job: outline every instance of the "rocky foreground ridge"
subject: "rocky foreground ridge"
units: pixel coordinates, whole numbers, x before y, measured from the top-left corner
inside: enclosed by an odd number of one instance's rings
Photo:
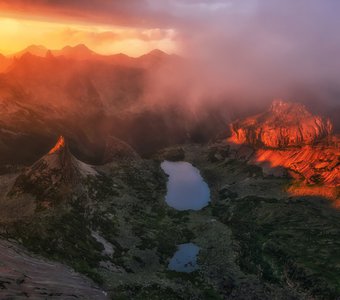
[[[1,260],[0,275],[0,293],[1,299],[85,299],[89,300],[94,299],[108,299],[107,295],[85,277],[75,272],[71,269],[59,263],[47,260],[31,254],[18,244],[0,240],[0,256]]]

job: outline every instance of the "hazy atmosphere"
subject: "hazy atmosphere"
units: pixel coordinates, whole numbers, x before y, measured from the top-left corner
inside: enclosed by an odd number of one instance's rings
[[[124,53],[137,56],[157,48],[169,53],[175,53],[194,60],[190,69],[185,71],[203,75],[194,79],[183,78],[183,70],[166,78],[167,85],[178,84],[185,79],[188,83],[197,86],[193,97],[204,98],[208,95],[222,96],[227,100],[241,99],[248,103],[262,101],[267,103],[274,98],[282,98],[305,102],[309,101],[329,113],[333,113],[339,94],[340,37],[337,32],[340,24],[338,14],[340,4],[337,0],[320,1],[316,0],[282,1],[249,0],[245,1],[212,1],[192,0],[158,1],[152,0],[102,1],[42,1],[14,0],[12,1],[0,1],[1,16],[0,21],[0,51],[9,54],[19,51],[31,44],[43,45],[51,49],[59,49],[66,45],[75,45],[83,42],[94,51],[104,54]]]
[[[340,4],[340,0],[39,0],[0,0],[0,299],[164,300],[340,300]]]

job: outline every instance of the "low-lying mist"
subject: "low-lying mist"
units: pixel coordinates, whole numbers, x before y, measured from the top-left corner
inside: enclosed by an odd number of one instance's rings
[[[87,58],[87,48],[81,45],[83,56],[80,61],[76,56],[40,57],[29,55],[16,59],[9,71],[0,75],[1,134],[0,139],[0,151],[11,153],[12,146],[16,147],[25,161],[31,152],[37,153],[31,159],[38,158],[37,145],[45,146],[38,155],[47,150],[47,145],[61,133],[69,138],[83,160],[93,162],[104,150],[105,142],[110,135],[123,140],[131,145],[142,155],[150,155],[162,147],[188,142],[207,142],[228,129],[228,125],[231,121],[266,109],[271,101],[278,98],[305,103],[312,112],[330,117],[336,133],[340,133],[339,106],[340,88],[340,38],[338,34],[340,3],[334,0],[325,3],[317,0],[279,1],[252,0],[244,1],[207,1],[180,0],[166,1],[158,7],[155,1],[148,1],[157,9],[167,13],[163,21],[148,14],[148,24],[162,28],[172,28],[176,32],[174,42],[178,45],[179,55],[169,55],[156,51],[137,59],[122,56],[98,57],[92,54]],[[26,144],[31,141],[31,150],[24,150],[20,145]],[[19,154],[15,153],[7,157],[18,158]]]
[[[182,56],[191,62],[186,64],[180,64],[156,73],[149,86],[149,99],[157,103],[163,103],[162,98],[172,92],[175,96],[172,100],[186,101],[191,107],[210,105],[214,101],[226,106],[236,107],[238,111],[261,110],[275,98],[303,102],[313,111],[330,116],[335,124],[335,128],[338,132],[340,124],[337,117],[339,113],[340,43],[340,38],[338,34],[340,3],[333,0],[326,3],[317,0],[281,1],[248,0],[250,1],[213,1],[209,5],[208,1],[180,1],[168,6],[170,12],[181,4],[183,10],[177,25],[177,42],[180,46]],[[202,9],[204,3],[210,10]]]

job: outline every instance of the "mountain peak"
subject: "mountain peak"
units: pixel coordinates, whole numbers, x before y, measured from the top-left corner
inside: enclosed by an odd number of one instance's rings
[[[60,136],[54,147],[45,155],[31,166],[27,168],[17,177],[10,193],[10,195],[28,193],[34,195],[38,201],[46,201],[46,199],[52,200],[56,195],[58,199],[64,198],[63,192],[66,188],[71,190],[82,183],[82,179],[88,176],[96,176],[97,173],[93,167],[84,163],[73,156],[68,147],[64,137]]]
[[[84,50],[93,52],[84,44],[78,44],[74,46],[72,46],[68,45],[62,48],[62,50]]]
[[[137,153],[130,145],[119,139],[115,137],[111,136],[110,136],[106,143],[106,145],[104,151],[102,160],[102,164],[110,163],[114,161],[134,161],[140,159],[140,157]]]
[[[277,114],[295,113],[304,114],[312,114],[307,110],[306,106],[300,103],[296,102],[285,101],[280,99],[276,99],[275,101],[274,99],[270,107],[269,112]]]
[[[245,119],[237,121],[231,125],[232,136],[230,141],[239,144],[249,144],[255,146],[263,146],[271,148],[281,148],[295,146],[301,146],[311,144],[330,135],[332,131],[332,124],[329,120],[317,115],[313,115],[303,104],[299,103],[282,101],[283,100],[274,100],[268,111]]]
[[[84,44],[77,44],[79,45],[71,46],[66,46],[61,50],[56,52],[60,52],[57,54],[64,55],[91,55],[95,53]]]
[[[39,45],[30,45],[23,50],[11,56],[16,57],[20,57],[28,53],[29,53],[35,56],[45,57],[46,54],[48,50],[45,46]]]
[[[33,44],[29,46],[24,50],[28,51],[33,50],[47,50],[47,49],[46,47],[42,45],[37,45]]]
[[[155,60],[163,59],[163,58],[168,56],[168,54],[164,52],[163,51],[158,49],[155,49],[139,57],[141,59],[149,59],[151,58],[152,60],[157,59]]]
[[[148,55],[154,55],[161,56],[166,55],[168,54],[163,51],[159,49],[154,49],[147,54]]]
[[[50,150],[48,154],[53,154],[59,152],[65,148],[66,146],[65,138],[62,136],[60,136],[57,142],[54,147]]]

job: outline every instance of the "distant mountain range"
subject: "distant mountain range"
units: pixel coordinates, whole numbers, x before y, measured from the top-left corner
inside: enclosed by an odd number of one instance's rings
[[[160,50],[156,49],[149,52],[138,57],[131,57],[122,53],[106,55],[99,54],[90,49],[85,44],[80,44],[75,46],[66,46],[62,49],[56,50],[49,49],[41,45],[31,45],[20,51],[7,56],[0,54],[0,73],[7,71],[16,60],[19,59],[28,54],[39,57],[45,58],[58,57],[62,57],[79,61],[88,60],[104,61],[108,63],[112,63],[121,65],[130,66],[137,64],[141,67],[149,67],[150,65],[158,63],[169,58],[178,59],[178,55],[170,55]]]
[[[105,148],[109,137],[116,137],[133,147],[139,154],[147,155],[167,145],[189,141],[210,140],[217,132],[226,128],[228,107],[222,108],[211,102],[204,106],[189,107],[186,93],[181,90],[170,89],[163,91],[158,89],[159,82],[164,81],[163,73],[170,79],[175,78],[177,73],[171,70],[185,68],[187,62],[175,55],[169,55],[159,50],[154,50],[147,54],[134,58],[121,54],[105,56],[97,54],[82,44],[75,47],[67,47],[58,51],[51,51],[41,46],[32,46],[10,58],[2,57],[3,61],[11,61],[6,70],[0,74],[0,164],[9,161],[31,163],[46,151],[48,146],[59,135],[64,135],[69,139],[71,148],[86,161],[97,162]]]
[[[74,46],[66,46],[62,49],[56,50],[49,49],[44,46],[40,45],[31,45],[24,49],[16,53],[9,55],[6,57],[2,55],[3,59],[7,59],[20,58],[24,55],[29,53],[35,56],[42,57],[48,57],[53,56],[58,57],[62,56],[78,60],[88,60],[92,59],[101,60],[113,60],[127,63],[130,62],[130,63],[136,60],[145,61],[150,60],[156,61],[168,58],[169,57],[177,57],[177,55],[170,55],[158,49],[154,49],[148,53],[144,54],[137,58],[131,57],[122,53],[116,54],[105,55],[99,54],[90,49],[84,44],[79,44]],[[1,63],[1,56],[0,61]]]

